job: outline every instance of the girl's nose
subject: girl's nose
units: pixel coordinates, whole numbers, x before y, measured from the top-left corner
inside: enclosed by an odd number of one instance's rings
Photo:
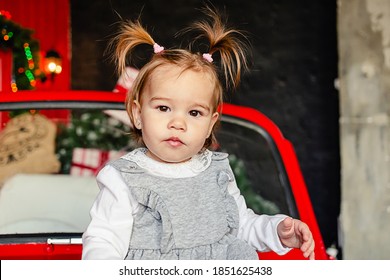
[[[175,115],[170,121],[168,125],[168,126],[170,129],[183,130],[185,131],[186,129],[186,124],[185,120],[183,116]]]

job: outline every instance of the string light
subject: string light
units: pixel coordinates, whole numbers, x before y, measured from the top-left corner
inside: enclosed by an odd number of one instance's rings
[[[26,69],[25,74],[28,79],[30,83],[30,85],[34,87],[36,84],[35,78],[33,74],[30,70],[27,70]]]
[[[30,48],[28,43],[25,43],[24,45],[24,49],[28,64],[28,68],[30,69],[34,69],[35,65],[33,60],[33,56]]]
[[[17,92],[18,90],[17,83],[16,85],[15,81],[12,81],[11,84],[11,88],[12,92]]]
[[[21,89],[31,89],[35,88],[38,79],[43,79],[45,75],[39,68],[36,63],[37,59],[34,55],[39,50],[39,46],[36,40],[31,37],[32,31],[23,28],[19,25],[10,20],[12,15],[8,11],[0,10],[0,48],[10,49],[14,54],[13,69],[13,77],[11,83],[11,89],[13,93]],[[24,61],[23,55],[25,59]]]

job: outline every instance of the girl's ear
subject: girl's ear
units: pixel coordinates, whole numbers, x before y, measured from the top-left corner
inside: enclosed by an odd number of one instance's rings
[[[140,130],[142,129],[141,112],[141,107],[140,103],[136,100],[134,100],[132,106],[132,112],[134,124],[135,127]]]
[[[214,112],[216,113],[213,113],[210,123],[208,134],[207,138],[210,137],[212,131],[214,126],[217,121],[219,117],[219,113],[218,112]]]

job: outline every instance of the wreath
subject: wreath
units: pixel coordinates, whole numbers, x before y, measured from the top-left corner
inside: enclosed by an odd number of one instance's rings
[[[13,65],[11,83],[12,91],[34,89],[36,85],[37,80],[44,80],[46,77],[39,67],[39,45],[38,41],[32,38],[33,30],[24,28],[11,20],[11,15],[8,11],[0,10],[0,50],[11,50],[13,54]]]

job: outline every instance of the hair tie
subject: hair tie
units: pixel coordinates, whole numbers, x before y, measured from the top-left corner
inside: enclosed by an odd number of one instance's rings
[[[161,53],[164,49],[164,47],[159,45],[156,43],[155,42],[153,46],[154,52],[155,53]]]
[[[203,55],[202,55],[205,60],[211,63],[213,62],[213,59],[211,54],[209,53],[203,53]]]

